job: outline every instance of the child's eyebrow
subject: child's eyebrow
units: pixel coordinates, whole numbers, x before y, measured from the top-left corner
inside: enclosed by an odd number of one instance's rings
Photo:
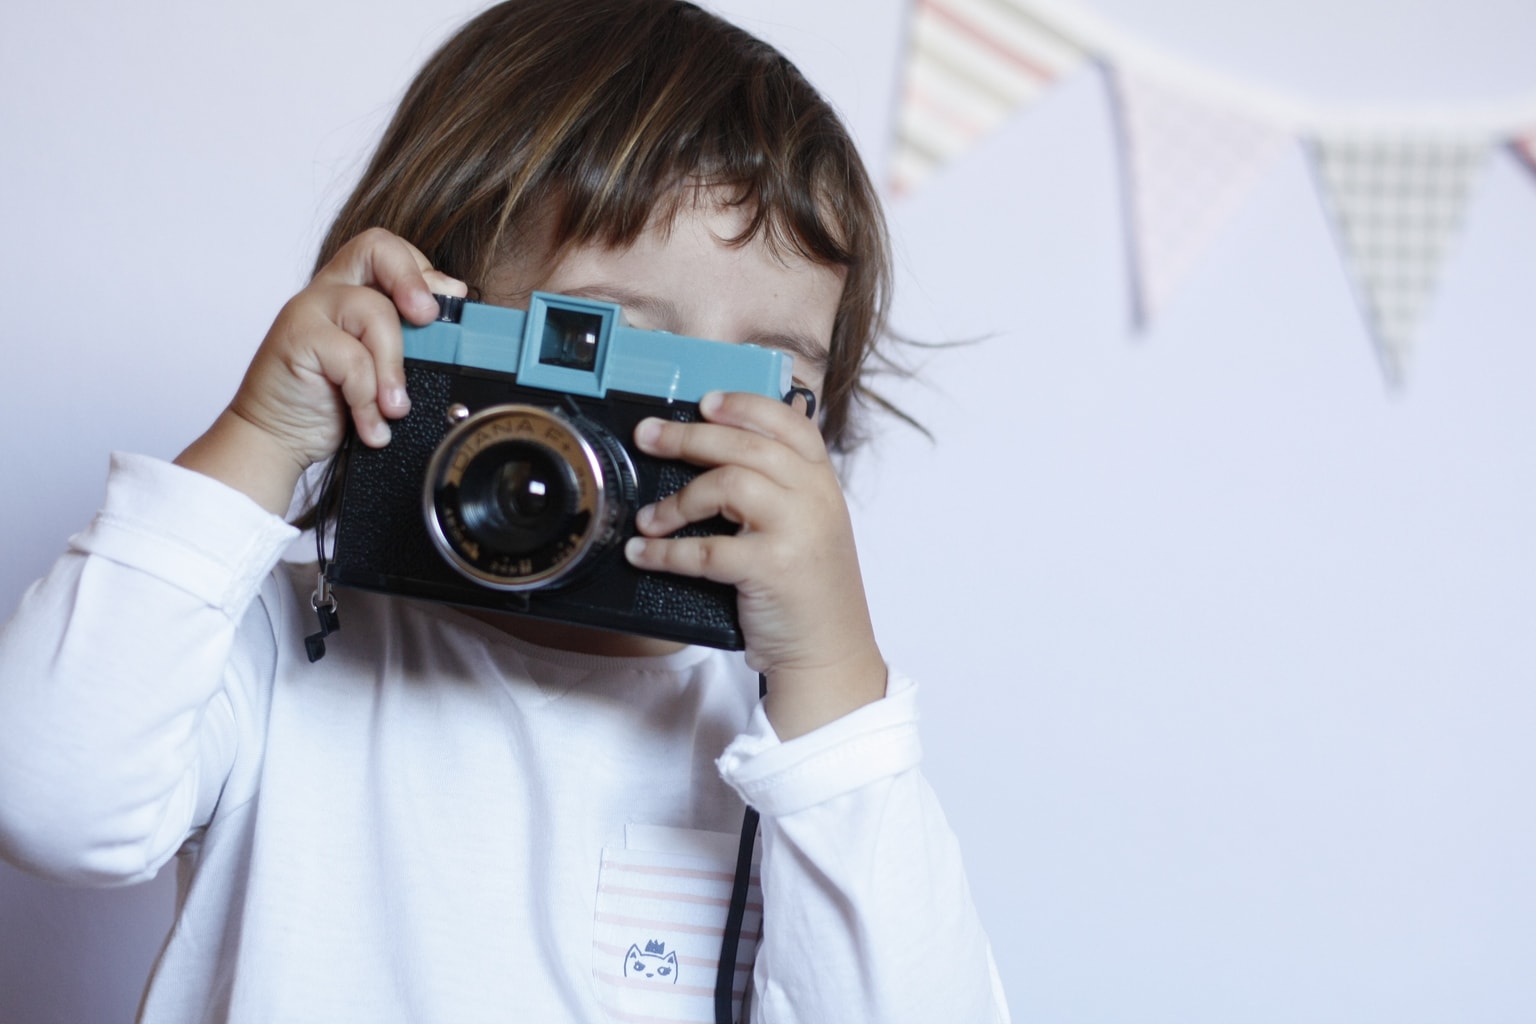
[[[743,340],[748,343],[779,350],[787,353],[794,357],[797,365],[810,366],[822,371],[826,369],[828,358],[825,344],[810,335],[799,333],[762,332],[753,334]]]
[[[651,294],[636,291],[619,284],[599,283],[564,290],[562,294],[611,302],[640,313],[656,323],[677,323],[678,313],[675,304]],[[754,333],[742,340],[747,343],[783,351],[793,356],[798,364],[825,371],[828,357],[825,343],[812,335],[797,331],[764,331]]]
[[[649,319],[658,323],[676,323],[677,311],[674,304],[647,293],[638,292],[618,284],[598,283],[574,288],[562,289],[562,293],[575,297],[594,299],[617,304],[628,310],[643,313]]]

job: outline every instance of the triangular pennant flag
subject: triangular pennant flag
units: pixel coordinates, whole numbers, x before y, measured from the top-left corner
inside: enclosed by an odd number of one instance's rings
[[[1137,323],[1145,328],[1255,185],[1293,139],[1283,126],[1248,115],[1235,113],[1171,87],[1137,71],[1121,67],[1114,70],[1133,243]]]
[[[1013,113],[1039,96],[1053,81],[1082,63],[1086,53],[1077,43],[1032,15],[1025,0],[915,0],[910,21],[904,84],[898,116],[891,185],[896,194],[909,191]]]
[[[1447,246],[1462,220],[1473,177],[1480,170],[1488,148],[1486,141],[1333,137],[1314,140],[1313,151],[1326,202],[1333,215],[1346,262],[1372,326],[1384,374],[1395,387],[1402,381],[1420,321],[1432,294]]]
[[[1521,158],[1532,172],[1536,174],[1536,133],[1522,137],[1516,137],[1511,142],[1512,147],[1517,155]]]

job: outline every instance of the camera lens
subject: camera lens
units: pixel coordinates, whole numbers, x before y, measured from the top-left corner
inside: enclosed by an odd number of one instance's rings
[[[507,520],[521,526],[535,525],[550,507],[550,475],[543,465],[549,460],[536,457],[505,462],[496,470],[494,490],[498,506]]]
[[[458,502],[466,530],[479,543],[506,554],[527,554],[556,539],[575,509],[575,479],[568,465],[552,458],[547,450],[526,442],[511,442],[487,447],[466,466],[458,491]]]
[[[506,405],[487,408],[457,424],[440,442],[429,465],[423,493],[424,511],[433,541],[452,567],[471,579],[495,589],[514,591],[548,587],[574,574],[617,539],[619,526],[634,500],[634,472],[624,448],[605,428],[580,416],[531,405]]]

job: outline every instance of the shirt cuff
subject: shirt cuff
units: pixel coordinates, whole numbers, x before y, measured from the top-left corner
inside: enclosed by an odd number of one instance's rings
[[[238,620],[265,577],[300,532],[241,493],[203,474],[143,455],[113,453],[104,505],[87,528],[70,539],[72,548],[146,573],[189,593]]]
[[[723,780],[762,815],[779,816],[795,813],[916,767],[922,758],[917,726],[916,684],[892,670],[889,676],[886,696],[805,735],[784,743],[777,738],[760,702],[743,733],[729,744],[716,763]]]

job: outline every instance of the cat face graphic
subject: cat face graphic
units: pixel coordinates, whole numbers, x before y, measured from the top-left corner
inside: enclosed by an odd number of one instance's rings
[[[676,984],[678,975],[677,957],[675,952],[666,952],[663,943],[650,941],[643,952],[637,945],[631,945],[625,958],[624,971],[626,977],[635,978],[644,978]]]

